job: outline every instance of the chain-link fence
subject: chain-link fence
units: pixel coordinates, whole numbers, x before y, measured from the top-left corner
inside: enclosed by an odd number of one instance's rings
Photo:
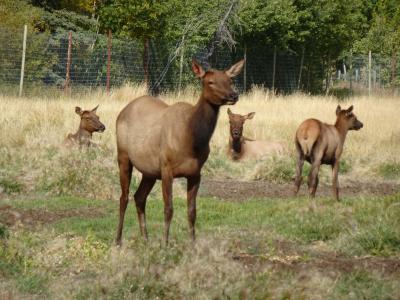
[[[236,79],[236,86],[243,92],[256,85],[282,93],[289,93],[300,91],[315,93],[331,89],[334,84],[347,89],[356,89],[367,93],[373,90],[393,87],[399,84],[399,58],[387,58],[372,54],[371,61],[368,56],[352,55],[337,61],[335,67],[329,66],[319,57],[310,55],[304,50],[299,53],[278,50],[274,47],[255,44],[245,47],[237,46],[234,50],[218,45],[211,54],[206,46],[186,47],[182,42],[178,46],[169,44],[161,40],[148,42],[148,52],[146,56],[142,42],[123,40],[105,35],[71,33],[71,37],[66,31],[53,34],[37,33],[28,33],[26,40],[25,62],[22,66],[23,38],[23,30],[15,33],[3,28],[0,32],[0,93],[18,94],[23,78],[23,93],[27,95],[50,88],[62,91],[64,90],[81,91],[85,89],[114,87],[118,87],[126,82],[135,83],[147,82],[151,93],[156,93],[167,90],[178,90],[197,82],[191,71],[190,63],[193,56],[206,66],[210,65],[216,68],[225,68],[242,58],[246,58],[245,70]]]

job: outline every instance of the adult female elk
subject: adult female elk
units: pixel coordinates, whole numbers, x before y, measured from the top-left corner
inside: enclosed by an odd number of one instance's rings
[[[226,71],[212,70],[205,72],[199,64],[193,60],[192,69],[196,76],[202,80],[202,92],[196,105],[185,103],[177,103],[171,106],[156,98],[148,96],[142,96],[131,102],[121,111],[117,119],[117,147],[121,189],[119,222],[116,240],[117,244],[121,244],[121,239],[124,217],[128,201],[129,186],[133,167],[137,168],[142,174],[142,178],[134,197],[142,236],[147,237],[145,214],[146,199],[157,179],[162,179],[162,191],[164,203],[164,216],[165,220],[164,237],[166,243],[168,243],[170,223],[173,215],[172,192],[172,183],[174,178],[181,177],[187,178],[187,196],[189,228],[193,241],[195,237],[196,197],[200,182],[201,169],[209,154],[209,142],[216,125],[219,110],[221,105],[237,103],[239,94],[233,89],[232,78],[240,72],[244,64],[243,60],[233,65]]]
[[[348,131],[361,129],[363,125],[352,112],[354,106],[350,106],[347,110],[342,110],[339,104],[336,110],[337,119],[335,125],[329,125],[318,120],[314,119],[307,119],[300,125],[296,132],[295,141],[297,156],[296,174],[295,183],[295,194],[297,195],[302,179],[302,171],[304,160],[307,160],[312,166],[309,174],[308,185],[311,197],[315,197],[315,193],[318,185],[318,173],[321,164],[332,165],[332,190],[334,198],[339,202],[338,180],[339,160],[341,156],[345,139]]]
[[[243,126],[246,120],[252,119],[256,112],[252,112],[246,115],[235,114],[228,108],[227,112],[229,117],[230,129],[230,135],[228,147],[228,155],[231,159],[235,160],[254,159],[260,158],[265,155],[278,155],[284,153],[284,147],[280,143],[263,141],[261,140],[254,140],[247,138],[243,136]]]
[[[71,146],[75,144],[82,146],[92,146],[95,144],[91,141],[93,132],[102,132],[105,130],[105,126],[100,122],[99,118],[96,113],[98,107],[97,105],[94,109],[90,110],[83,110],[79,107],[75,107],[75,112],[79,115],[81,119],[80,124],[78,130],[75,134],[68,134],[64,142],[65,146]]]

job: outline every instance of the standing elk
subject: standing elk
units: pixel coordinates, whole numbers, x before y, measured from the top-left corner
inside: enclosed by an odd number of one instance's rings
[[[146,239],[148,238],[145,215],[146,199],[157,179],[162,180],[162,192],[164,203],[164,240],[168,245],[170,223],[173,215],[172,190],[173,179],[179,177],[185,177],[187,181],[187,201],[188,209],[187,213],[191,238],[195,240],[196,199],[201,177],[201,169],[208,157],[210,152],[209,143],[217,122],[220,106],[228,104],[235,104],[239,99],[238,93],[234,90],[232,78],[240,73],[244,64],[244,59],[238,62],[225,71],[213,70],[206,71],[193,59],[192,68],[195,75],[201,79],[202,85],[202,92],[196,105],[180,102],[172,105],[168,105],[159,99],[149,96],[142,96],[129,103],[119,114],[116,125],[117,133],[117,148],[121,190],[119,223],[117,233],[116,243],[120,245],[125,212],[127,207],[129,190],[133,166],[142,174],[142,179],[134,196],[139,222],[141,234]]]
[[[295,138],[296,154],[297,163],[296,166],[295,193],[297,196],[302,180],[302,170],[305,159],[311,164],[311,169],[309,174],[308,183],[309,192],[311,197],[315,197],[315,193],[319,182],[318,175],[319,169],[321,164],[332,165],[332,190],[334,199],[339,201],[338,175],[339,163],[348,130],[358,130],[363,127],[363,123],[359,121],[353,113],[353,105],[347,109],[343,109],[338,105],[336,111],[337,120],[334,125],[327,124],[315,119],[307,119],[298,127]]]
[[[93,132],[102,132],[105,130],[105,126],[100,122],[99,118],[96,113],[98,107],[97,105],[94,109],[90,110],[83,110],[79,107],[75,107],[75,112],[79,115],[81,119],[80,124],[78,130],[75,134],[68,134],[64,142],[64,145],[69,146],[75,145],[84,146],[92,146],[96,145],[92,141],[92,136]]]
[[[257,159],[262,157],[266,155],[279,155],[284,152],[284,148],[282,144],[275,142],[271,142],[260,140],[253,140],[243,136],[243,128],[245,121],[253,118],[256,112],[252,112],[246,115],[235,114],[228,108],[227,112],[229,117],[230,129],[230,134],[228,148],[228,156],[233,160]]]

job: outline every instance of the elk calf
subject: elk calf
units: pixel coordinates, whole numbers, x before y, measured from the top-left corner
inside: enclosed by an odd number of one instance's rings
[[[334,198],[339,202],[338,180],[339,160],[341,156],[346,136],[349,130],[357,130],[362,129],[363,125],[352,112],[354,106],[351,106],[347,109],[342,110],[339,104],[336,110],[337,121],[334,125],[327,124],[315,119],[307,119],[298,127],[295,138],[296,154],[297,163],[296,165],[295,194],[297,195],[302,179],[302,170],[305,159],[312,165],[309,175],[308,182],[309,193],[311,197],[315,197],[315,193],[318,185],[318,173],[321,164],[332,165],[332,190]]]
[[[79,107],[75,107],[75,112],[79,115],[81,119],[79,127],[75,134],[68,134],[68,135],[63,143],[67,146],[77,145],[82,146],[91,146],[96,145],[91,141],[93,132],[102,132],[105,130],[105,126],[100,122],[99,118],[96,113],[98,107],[97,105],[94,109],[90,110],[83,110]]]
[[[228,156],[233,160],[257,159],[263,156],[268,155],[278,155],[283,154],[284,148],[282,144],[275,142],[270,142],[259,140],[254,140],[247,138],[243,136],[243,128],[245,121],[253,118],[256,112],[252,112],[246,115],[235,114],[228,108],[227,112],[229,117],[230,129],[230,133],[228,149]]]

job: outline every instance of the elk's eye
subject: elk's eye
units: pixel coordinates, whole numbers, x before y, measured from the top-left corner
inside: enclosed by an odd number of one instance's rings
[[[210,80],[211,81],[208,81],[209,86],[210,85],[214,84],[214,82]]]

